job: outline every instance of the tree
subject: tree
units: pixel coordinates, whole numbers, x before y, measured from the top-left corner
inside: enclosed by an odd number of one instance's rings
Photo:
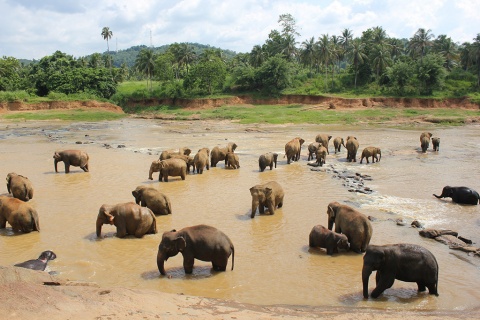
[[[308,66],[311,74],[312,68],[315,62],[317,53],[316,50],[315,38],[313,36],[308,40],[306,40],[301,44],[302,48],[300,51],[300,61],[304,66]]]
[[[390,53],[386,48],[382,47],[379,47],[374,53],[374,58],[372,62],[374,69],[375,67],[377,80],[379,79],[381,74],[385,71],[387,67],[391,65],[391,62]]]
[[[392,85],[396,92],[403,95],[407,86],[412,80],[414,72],[414,67],[413,69],[412,61],[398,61],[390,67],[387,67],[387,75],[390,81],[390,85]]]
[[[174,80],[174,76],[173,63],[175,58],[171,52],[167,52],[159,55],[155,58],[154,67],[155,78],[162,81],[170,81]]]
[[[146,75],[147,79],[147,89],[148,87],[149,79],[150,81],[150,91],[152,88],[152,82],[151,80],[154,73],[155,61],[155,57],[152,49],[142,49],[139,53],[136,60],[135,65],[136,69],[138,70]]]
[[[255,45],[250,53],[250,60],[249,58],[250,64],[254,67],[260,67],[266,59],[267,55],[267,54],[262,47],[263,46],[257,45]]]
[[[358,70],[359,66],[365,62],[368,58],[364,51],[365,51],[365,44],[361,40],[357,38],[357,39],[353,40],[351,49],[350,54],[350,58],[352,63],[354,67],[355,79],[354,84],[355,90],[357,87],[357,82]]]
[[[293,36],[294,39],[295,37],[296,36],[300,36],[300,35],[297,31],[296,22],[295,18],[290,14],[281,14],[278,19],[278,23],[280,23],[282,27],[282,37]]]
[[[113,35],[113,32],[108,28],[110,27],[103,27],[102,29],[101,36],[102,36],[105,41],[106,39],[107,45],[107,51],[109,54],[109,38],[110,40]]]
[[[20,83],[19,71],[21,67],[19,60],[13,57],[8,57],[4,56],[4,57],[0,59],[0,91],[13,91],[19,89]]]
[[[324,65],[325,69],[325,90],[328,90],[327,82],[328,70],[328,66],[330,62],[333,55],[330,44],[330,40],[328,34],[323,34],[319,39],[317,43],[317,48],[318,56],[320,60]]]
[[[278,92],[287,87],[291,82],[291,73],[290,75],[292,69],[288,62],[283,57],[279,54],[272,57],[268,58],[266,62],[260,67],[256,73],[256,78],[261,87],[268,92]]]
[[[191,71],[186,77],[184,81],[184,87],[191,90],[197,88],[204,92],[206,92],[211,95],[215,89],[221,89],[225,81],[226,75],[226,67],[223,61],[218,57],[209,57],[208,59],[204,59],[200,60],[197,64],[193,66]]]
[[[446,72],[443,66],[444,64],[444,60],[442,56],[438,54],[430,53],[425,56],[424,59],[417,63],[417,77],[422,84],[423,84],[421,93],[424,94],[430,95],[433,93],[433,89],[440,88],[443,86],[444,80],[446,76]]]
[[[469,50],[470,60],[471,61],[476,65],[477,71],[477,87],[480,87],[480,33],[473,39],[474,41],[470,46]]]
[[[441,55],[445,59],[445,63],[444,67],[449,71],[457,65],[457,61],[459,57],[457,45],[453,42],[451,38],[444,35],[439,35],[433,42],[432,51]]]
[[[423,58],[427,52],[427,49],[432,46],[432,42],[431,39],[435,36],[432,34],[430,29],[426,30],[423,28],[419,28],[412,38],[410,40],[409,44],[409,48],[413,58],[416,55],[420,54],[420,58],[422,62]]]

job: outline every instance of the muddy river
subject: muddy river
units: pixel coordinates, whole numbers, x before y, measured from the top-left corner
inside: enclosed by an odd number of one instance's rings
[[[29,177],[36,189],[32,203],[39,213],[41,232],[17,235],[8,227],[0,231],[0,265],[10,265],[37,257],[43,250],[53,250],[59,258],[49,263],[49,269],[63,278],[96,282],[102,285],[152,289],[167,292],[227,299],[256,304],[289,304],[421,310],[467,310],[480,307],[480,258],[470,256],[433,240],[420,237],[410,223],[414,218],[430,228],[449,228],[480,245],[480,206],[462,206],[434,198],[431,193],[439,194],[445,185],[465,185],[480,191],[478,164],[480,160],[480,126],[468,126],[451,128],[414,126],[410,128],[365,126],[283,125],[273,126],[232,124],[228,122],[175,122],[129,119],[120,121],[93,123],[39,122],[0,122],[0,178],[13,171]],[[398,281],[377,300],[363,300],[361,279],[362,255],[350,253],[327,256],[323,250],[308,248],[308,236],[313,226],[319,224],[327,226],[327,204],[332,201],[346,203],[377,219],[373,224],[372,244],[411,243],[423,245],[435,254],[439,264],[439,297],[417,292],[416,284]],[[235,244],[235,268],[230,272],[231,258],[225,273],[214,273],[209,263],[196,261],[193,275],[184,275],[181,253],[164,263],[169,277],[160,276],[156,264],[156,255],[162,232],[202,223],[214,226],[226,233]],[[155,186],[170,197],[173,215],[157,217],[158,234],[146,236],[142,239],[114,237],[115,226],[104,225],[103,232],[107,237],[100,240],[95,236],[95,223],[100,205],[134,201],[131,191],[139,185]],[[236,142],[241,168],[227,171],[222,163],[201,175],[188,175],[185,181],[172,177],[168,183],[147,179],[150,164],[165,149],[188,147],[195,151],[203,147],[225,146],[230,141]],[[331,144],[326,167],[372,176],[372,180],[364,183],[375,192],[368,194],[350,192],[342,179],[335,178],[332,170],[314,171],[307,164],[307,146],[318,133],[328,133],[334,137],[354,134],[360,142],[360,149],[371,145],[383,148],[382,161],[375,164],[347,163],[345,149],[335,156]],[[250,186],[276,179],[285,189],[284,206],[273,215],[250,217],[251,203]],[[63,163],[59,164],[60,173],[54,173],[53,151],[68,148],[82,149],[90,154],[90,173],[73,166],[70,174],[63,174]],[[285,143],[297,135],[306,140],[300,161],[287,165],[283,156]],[[427,129],[441,138],[440,152],[420,153],[419,134]],[[269,151],[280,153],[278,168],[259,173],[258,156]],[[407,226],[399,226],[393,221],[402,218]],[[370,291],[374,286],[374,274],[370,280]],[[7,194],[5,183],[0,193]]]

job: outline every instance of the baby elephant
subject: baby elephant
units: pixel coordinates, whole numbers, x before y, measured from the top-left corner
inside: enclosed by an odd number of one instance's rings
[[[40,231],[39,224],[39,220],[37,212],[29,203],[22,201],[18,199],[5,196],[0,196],[0,229],[6,228],[6,221],[11,225],[13,231],[17,232],[21,232],[28,233],[34,231]]]
[[[433,152],[434,151],[439,151],[440,139],[439,137],[432,137]]]
[[[156,215],[167,215],[172,213],[171,204],[169,198],[158,190],[152,187],[144,186],[139,186],[134,190],[132,191],[132,195],[134,196],[136,203],[141,205],[142,207],[146,207],[150,209]]]
[[[273,166],[277,167],[277,162],[278,154],[276,153],[269,152],[260,156],[258,161],[259,163],[259,168],[260,172],[262,172],[267,168],[265,167],[270,167],[270,170],[274,169],[273,168]]]
[[[211,226],[205,225],[198,225],[184,228],[178,231],[174,230],[168,232],[164,232],[158,248],[157,259],[158,270],[162,275],[166,275],[164,264],[165,261],[181,252],[184,259],[183,265],[186,274],[191,274],[193,271],[194,260],[197,259],[203,261],[211,261],[214,271],[226,271],[229,256],[232,255],[232,271],[234,267],[234,247],[229,237],[219,230]]]
[[[438,295],[438,275],[439,267],[435,256],[428,250],[421,246],[413,244],[394,244],[390,245],[377,246],[373,245],[368,246],[364,258],[362,273],[363,291],[364,298],[368,298],[368,283],[371,273],[376,270],[376,287],[371,294],[371,298],[376,298],[386,290],[391,287],[396,279],[407,282],[416,282],[418,286],[418,291],[423,292],[428,288],[430,294]]]
[[[43,251],[38,258],[39,259],[34,259],[30,260],[20,263],[14,265],[14,266],[19,267],[26,268],[34,270],[44,271],[46,269],[48,261],[56,259],[56,256],[54,252],[50,251]]]
[[[225,168],[231,168],[236,169],[240,168],[238,155],[233,152],[228,152],[225,159]]]
[[[281,208],[283,205],[284,192],[281,186],[276,181],[272,181],[267,183],[251,187],[250,190],[252,197],[252,205],[251,218],[254,219],[257,208],[258,207],[260,213],[263,214],[264,212],[264,207],[268,207],[270,214],[273,215],[276,208]]]
[[[326,163],[327,150],[325,147],[321,146],[320,146],[316,152],[316,161],[317,165],[322,166]]]
[[[334,143],[335,153],[336,155],[336,153],[341,151],[341,146],[343,145],[345,148],[344,139],[341,137],[336,137],[333,142]]]
[[[316,247],[325,248],[328,255],[333,255],[333,253],[338,253],[338,249],[343,249],[348,251],[349,247],[348,239],[345,235],[337,233],[328,229],[321,225],[315,225],[311,231],[309,237],[309,247]]]
[[[362,152],[360,163],[361,164],[362,164],[364,157],[366,160],[368,165],[369,161],[368,158],[371,157],[372,159],[372,163],[375,163],[375,159],[378,163],[381,159],[381,149],[376,147],[366,147]]]
[[[23,201],[28,201],[33,198],[33,186],[28,178],[17,174],[12,172],[7,175],[6,179],[7,183],[7,189],[9,193],[12,193],[13,197],[19,199]]]

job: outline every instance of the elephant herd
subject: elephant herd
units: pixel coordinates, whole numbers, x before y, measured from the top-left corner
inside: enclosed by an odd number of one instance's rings
[[[368,298],[368,282],[371,272],[376,271],[376,287],[370,295],[375,298],[392,285],[395,279],[417,283],[419,292],[428,289],[430,294],[438,295],[438,264],[432,253],[420,246],[409,244],[399,244],[379,246],[370,244],[373,228],[368,218],[359,211],[344,204],[334,201],[327,206],[327,217],[328,229],[321,225],[314,226],[309,235],[309,246],[324,248],[329,256],[344,250],[350,250],[357,253],[364,253],[362,276],[364,297]],[[229,237],[221,231],[209,225],[197,225],[164,232],[158,248],[157,259],[158,270],[162,275],[166,274],[164,263],[170,257],[182,253],[185,273],[192,273],[194,263],[194,259],[211,262],[214,271],[225,271],[230,256],[232,256],[232,271],[234,266],[235,248]],[[100,207],[96,221],[96,235],[100,238],[103,224],[116,225],[116,237],[124,237],[130,235],[140,238],[147,234],[157,234],[156,216],[172,214],[172,206],[168,197],[153,187],[139,186],[131,193],[136,201],[109,205],[105,204]],[[225,161],[225,168],[240,169],[239,158],[235,151],[238,146],[234,143],[229,143],[226,147],[202,148],[192,157],[190,148],[181,148],[177,151],[165,151],[150,166],[149,179],[153,180],[152,174],[159,171],[159,181],[168,182],[169,177],[180,177],[183,181],[190,171],[201,175],[205,168],[214,167],[221,161]],[[14,197],[0,196],[0,228],[5,228],[7,221],[15,232],[28,232],[40,230],[37,211],[27,202],[33,197],[33,188],[29,179],[12,172],[7,175],[7,189]],[[284,190],[278,182],[272,181],[249,188],[252,197],[251,218],[254,218],[257,211],[261,214],[265,213],[265,207],[272,216],[277,208],[282,208],[284,200]],[[70,166],[79,166],[83,171],[88,172],[89,155],[85,152],[80,150],[55,151],[53,158],[56,173],[58,161],[64,162],[65,173],[69,173]],[[320,133],[308,147],[308,161],[316,159],[316,164],[322,166],[329,154],[328,145],[332,136]],[[438,198],[451,197],[454,202],[462,203],[477,204],[479,196],[474,190],[464,187],[447,187]],[[340,152],[343,145],[347,152],[347,161],[356,163],[359,140],[354,136],[348,136],[346,140],[337,136],[333,141],[335,153]],[[285,144],[285,155],[288,164],[293,161],[299,161],[304,138],[296,137]],[[259,156],[259,171],[263,172],[267,167],[277,167],[278,153],[268,152]],[[371,159],[372,163],[379,162],[381,158],[381,150],[377,147],[367,147],[362,152],[360,162]],[[421,133],[421,149],[425,152],[429,145],[431,133]],[[439,138],[432,138],[434,151],[438,151]]]

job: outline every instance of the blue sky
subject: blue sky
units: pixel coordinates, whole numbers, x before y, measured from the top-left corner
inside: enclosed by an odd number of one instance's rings
[[[0,0],[0,56],[10,56],[28,59],[39,59],[58,50],[77,57],[107,50],[107,44],[100,34],[103,27],[109,27],[113,34],[110,44],[110,50],[121,50],[137,45],[151,45],[158,46],[175,42],[195,42],[240,52],[249,52],[255,44],[263,44],[272,29],[281,29],[278,23],[279,14],[289,13],[295,18],[300,35],[297,39],[299,43],[312,37],[317,38],[323,34],[338,35],[347,27],[357,36],[370,27],[382,26],[390,37],[409,38],[420,28],[430,29],[435,36],[445,34],[457,42],[471,41],[480,31],[480,0],[418,0],[414,1],[398,0],[274,0],[115,0]]]

